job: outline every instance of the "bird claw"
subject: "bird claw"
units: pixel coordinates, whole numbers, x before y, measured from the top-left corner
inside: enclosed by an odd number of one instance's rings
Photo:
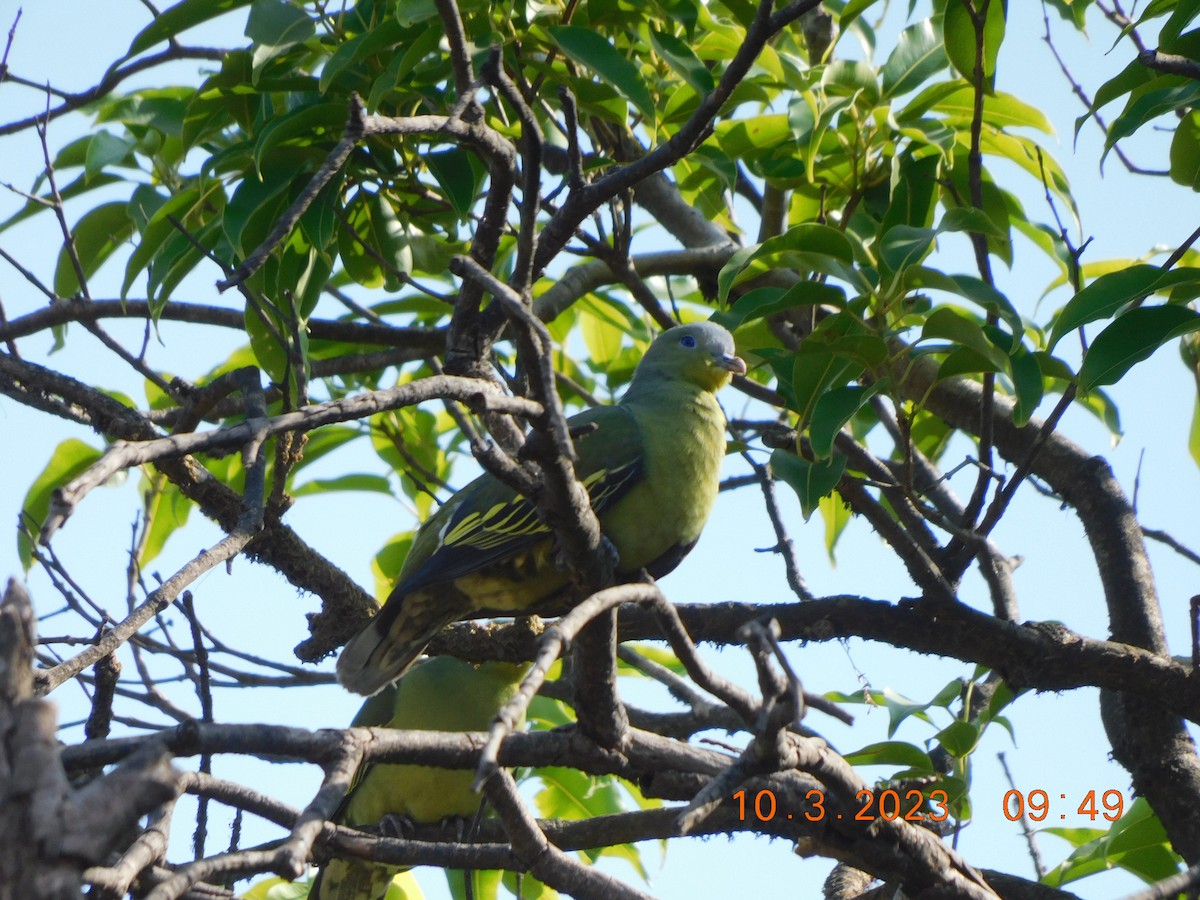
[[[407,816],[396,814],[386,814],[380,821],[379,826],[381,834],[385,837],[408,839],[413,835],[416,829],[415,823]]]

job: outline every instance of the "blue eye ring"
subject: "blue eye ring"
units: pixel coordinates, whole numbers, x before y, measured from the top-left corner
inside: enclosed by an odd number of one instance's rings
[[[691,335],[685,335],[680,338],[680,345],[688,349],[694,349],[696,346],[696,339]]]

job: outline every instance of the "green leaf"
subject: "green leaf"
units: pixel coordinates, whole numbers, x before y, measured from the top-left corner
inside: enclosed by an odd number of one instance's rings
[[[1024,333],[1024,321],[1005,295],[979,278],[967,275],[948,275],[931,268],[913,266],[905,272],[905,286],[907,290],[940,290],[958,295],[976,304],[989,313],[995,313],[1006,323],[1018,341]]]
[[[729,310],[715,314],[711,319],[732,331],[746,323],[775,313],[804,306],[827,305],[843,308],[847,303],[844,290],[833,285],[806,280],[798,283],[787,289],[771,286],[752,289],[737,299]]]
[[[899,741],[886,741],[868,745],[845,755],[845,760],[853,766],[880,765],[901,766],[918,770],[933,772],[934,766],[927,752],[918,747],[908,743]]]
[[[1086,10],[1093,0],[1047,0],[1047,5],[1056,10],[1063,19],[1073,24],[1081,32],[1085,31]]]
[[[31,485],[22,504],[21,524],[25,527],[18,530],[17,539],[18,555],[26,572],[32,565],[33,544],[25,535],[26,528],[33,532],[35,539],[38,531],[44,523],[49,510],[54,491],[70,482],[100,458],[101,451],[77,439],[67,439],[57,446],[47,464]]]
[[[324,157],[330,147],[337,142],[345,128],[347,117],[347,105],[340,100],[306,104],[274,118],[260,131],[254,150],[254,166],[261,178],[264,162],[276,148],[283,144],[295,147],[319,147],[314,152],[314,157]]]
[[[717,123],[714,130],[715,140],[722,151],[731,159],[748,157],[793,142],[795,138],[788,116],[783,114],[771,114],[742,119],[728,120]]]
[[[1011,357],[1012,378],[1016,394],[1013,417],[1015,426],[1022,426],[1026,424],[1042,400],[1044,388],[1042,373],[1035,355],[1026,351],[1023,346],[1018,345],[1018,352]]]
[[[849,507],[839,496],[831,495],[820,499],[819,508],[825,527],[825,546],[831,565],[836,563],[835,552],[837,542],[852,518],[853,514]]]
[[[861,374],[862,367],[834,353],[833,349],[826,343],[810,339],[804,342],[793,356],[791,379],[792,395],[789,404],[798,415],[802,423],[807,423],[818,400],[831,385],[842,385]]]
[[[251,0],[185,0],[160,12],[154,16],[150,24],[135,37],[127,51],[126,58],[132,57],[157,44],[180,35],[184,31],[248,4]]]
[[[896,46],[882,69],[881,75],[884,97],[889,98],[907,93],[914,90],[930,77],[945,68],[948,64],[943,42],[931,19],[925,19],[903,30],[897,40]]]
[[[1003,239],[1004,235],[985,212],[977,209],[959,207],[948,210],[936,228],[918,227],[907,225],[896,225],[886,231],[879,244],[880,261],[893,272],[900,272],[920,262],[930,251],[937,236],[944,232],[977,232],[995,238]]]
[[[1005,372],[1005,367],[998,364],[994,357],[980,353],[970,347],[959,347],[951,352],[943,361],[939,367],[936,379],[941,380],[969,374],[996,373]]]
[[[1185,306],[1166,305],[1133,309],[1118,318],[1104,329],[1094,340],[1086,353],[1079,374],[1080,388],[1085,391],[1097,386],[1116,383],[1136,363],[1147,358],[1166,342],[1176,337],[1200,330],[1200,315]]]
[[[447,884],[452,900],[498,900],[501,896],[503,873],[496,870],[445,870]],[[389,897],[384,900],[393,900]]]
[[[854,245],[844,233],[832,227],[815,223],[803,223],[755,247],[738,251],[727,262],[718,275],[718,294],[720,301],[727,304],[730,290],[735,286],[774,269],[785,268],[809,269],[858,281],[851,269],[854,259]]]
[[[936,204],[936,191],[940,161],[937,155],[930,155],[919,159],[907,151],[893,162],[890,200],[883,216],[877,233],[882,236],[892,227],[899,225],[918,227],[931,227]]]
[[[457,147],[448,150],[425,154],[423,160],[442,188],[444,194],[451,204],[460,219],[466,219],[474,203],[477,192],[481,186],[471,163],[471,155]]]
[[[1063,336],[1088,323],[1115,315],[1121,307],[1133,300],[1179,285],[1200,282],[1200,268],[1183,267],[1167,270],[1152,265],[1136,264],[1096,278],[1067,303],[1056,318],[1047,347],[1051,352]]]
[[[1001,239],[1005,238],[1005,234],[998,228],[983,210],[966,207],[956,207],[947,210],[937,227],[938,233],[949,232],[974,232]]]
[[[85,214],[72,229],[74,248],[85,278],[90,278],[109,257],[123,244],[131,238],[134,228],[129,216],[127,202],[116,201],[97,206]],[[57,296],[64,298],[73,296],[81,290],[78,274],[68,248],[64,245],[60,251],[54,275],[54,291]]]
[[[873,67],[861,61],[835,60],[827,65],[823,74],[821,83],[828,96],[847,96],[855,101],[863,98],[871,107],[879,101],[881,93],[880,85]]]
[[[983,122],[999,129],[1022,127],[1032,128],[1051,135],[1055,133],[1052,123],[1043,111],[1022,101],[1007,93],[998,92],[984,97]],[[932,105],[933,109],[946,114],[949,121],[966,125],[974,116],[974,93],[972,87],[961,87],[957,82],[945,87]]]
[[[181,493],[176,486],[160,476],[160,483],[153,487],[147,482],[145,498],[145,513],[149,526],[139,554],[139,564],[144,567],[158,556],[170,535],[186,524],[192,505],[191,501]]]
[[[880,240],[878,249],[881,263],[893,272],[900,272],[910,266],[915,265],[925,258],[931,250],[937,233],[935,229],[902,225],[896,225],[888,230]]]
[[[152,215],[142,231],[141,239],[127,262],[120,298],[124,299],[137,276],[148,267],[167,241],[179,233],[171,219],[182,221],[186,224],[195,224],[189,221],[208,203],[218,201],[222,206],[224,199],[219,182],[211,181],[202,189],[196,185],[180,191],[160,206]]]
[[[513,897],[517,897],[521,900],[557,900],[560,895],[556,890],[548,886],[535,877],[528,873],[519,874],[512,871],[503,871],[501,880],[505,887]],[[631,845],[623,845],[631,849]],[[480,898],[477,893],[475,897]]]
[[[655,50],[682,79],[702,96],[712,92],[715,86],[714,80],[706,65],[700,60],[686,43],[673,35],[656,29],[650,29],[651,43]]]
[[[246,36],[259,45],[282,49],[303,41],[315,34],[315,25],[306,13],[300,8],[282,0],[253,0],[244,32]]]
[[[989,91],[994,83],[997,58],[1005,33],[1006,0],[990,0],[983,24],[982,35],[978,34],[972,18],[972,11],[965,0],[947,0],[943,23],[943,31],[946,53],[952,65],[968,82],[974,83],[980,37],[982,41],[983,84]],[[972,2],[971,7],[980,7],[980,2]]]
[[[1193,110],[1183,117],[1177,126],[1170,147],[1170,177],[1175,182],[1196,191],[1200,191],[1200,112]]]
[[[156,212],[170,199],[150,185],[139,185],[132,193],[127,205],[127,213],[139,235],[143,234]]]
[[[881,383],[877,382],[867,387],[852,385],[835,388],[826,392],[819,398],[814,406],[810,425],[810,440],[815,456],[823,459],[831,454],[834,441],[841,428],[847,424],[881,387]]]
[[[319,83],[319,91],[324,95],[342,72],[362,61],[382,52],[392,50],[406,37],[406,29],[394,18],[387,18],[366,32],[341,43],[322,67]]]
[[[602,371],[611,365],[620,355],[623,343],[624,333],[620,322],[593,305],[581,308],[579,321],[581,333],[588,352],[590,364],[595,368]]]
[[[391,591],[414,542],[415,531],[407,531],[393,536],[373,558],[371,566],[374,579],[376,597],[386,597]]]
[[[846,458],[840,456],[813,463],[785,450],[777,449],[771,453],[770,468],[775,477],[791,486],[799,498],[804,519],[808,520],[817,508],[820,500],[834,490],[846,467]]]
[[[908,718],[914,716],[926,722],[930,721],[927,711],[929,707],[936,704],[936,700],[924,703],[908,699],[890,688],[885,688],[882,698],[888,710],[889,717],[888,734],[889,738],[895,734],[902,723]]]
[[[1105,142],[1105,154],[1121,139],[1132,134],[1149,122],[1163,115],[1195,106],[1200,95],[1200,82],[1191,81],[1164,87],[1156,80],[1133,91],[1124,110],[1109,126]]]
[[[1200,385],[1198,385],[1196,401],[1194,407],[1191,426],[1189,431],[1188,444],[1189,453],[1198,466],[1200,466]]]
[[[313,479],[291,491],[292,495],[296,497],[333,492],[356,491],[373,492],[388,495],[392,494],[392,485],[387,477],[365,473],[355,473],[327,479]]]
[[[1178,872],[1182,869],[1182,859],[1171,850],[1165,830],[1144,799],[1136,798],[1125,813],[1107,832],[1086,828],[1050,828],[1044,830],[1066,840],[1077,848],[1067,859],[1043,879],[1046,884],[1059,885],[1116,867],[1126,869],[1151,884]],[[1096,798],[1097,810],[1102,809],[1103,792],[1098,790]],[[1070,797],[1070,804],[1075,807],[1081,798]]]
[[[253,352],[258,365],[266,372],[273,382],[283,384],[289,376],[287,347],[281,345],[280,341],[267,325],[262,315],[252,306],[247,304],[244,311],[244,325]],[[276,331],[281,337],[286,334],[286,330],[281,331],[279,323],[272,317],[272,322]]]
[[[299,900],[308,896],[311,884],[293,883],[278,877],[270,877],[253,883],[243,896],[247,900]]]
[[[267,236],[286,204],[286,192],[291,182],[286,173],[276,168],[257,175],[249,172],[234,191],[224,211],[222,222],[225,236],[239,256],[244,258]]]
[[[97,174],[108,166],[120,164],[128,166],[134,165],[133,152],[136,142],[113,134],[105,130],[99,130],[86,142],[85,171],[89,178]]]
[[[395,14],[396,21],[403,27],[408,28],[433,18],[437,15],[437,6],[434,0],[397,0]]]
[[[577,63],[590,69],[611,85],[637,109],[651,126],[655,125],[657,115],[655,103],[636,65],[619,53],[607,39],[593,30],[578,26],[562,25],[548,29],[550,36],[562,52]]]
[[[954,757],[961,758],[969,756],[974,750],[977,745],[982,734],[982,730],[978,725],[960,720],[956,720],[936,735],[935,740],[948,752]]]
[[[850,0],[845,6],[838,20],[838,26],[843,33],[866,11],[871,7],[882,1],[880,0]]]

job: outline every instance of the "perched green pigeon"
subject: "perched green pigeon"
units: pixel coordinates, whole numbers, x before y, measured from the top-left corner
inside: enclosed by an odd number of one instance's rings
[[[484,663],[476,666],[448,656],[432,658],[412,668],[397,684],[366,701],[351,725],[357,727],[382,726],[397,729],[432,731],[485,731],[500,708],[514,695],[528,664]],[[373,764],[356,773],[354,784],[334,817],[337,822],[353,826],[376,825],[387,815],[401,816],[413,822],[426,824],[452,817],[473,818],[481,802],[471,788],[475,772],[415,765]],[[382,900],[392,879],[402,868],[349,859],[332,859],[325,865],[310,891],[311,900]]]
[[[631,385],[617,405],[593,408],[570,418],[569,426],[582,436],[576,441],[576,474],[587,489],[604,534],[616,550],[618,575],[631,576],[643,568],[657,578],[672,570],[697,541],[716,498],[725,446],[725,418],[714,394],[747,366],[735,353],[732,335],[716,323],[698,323],[670,328],[656,338],[637,367]],[[337,663],[338,680],[350,691],[371,696],[403,674],[437,632],[451,622],[487,614],[510,615],[531,608],[567,586],[570,575],[555,563],[552,535],[528,500],[487,473],[457,492],[420,528],[393,591],[377,615],[346,645]]]

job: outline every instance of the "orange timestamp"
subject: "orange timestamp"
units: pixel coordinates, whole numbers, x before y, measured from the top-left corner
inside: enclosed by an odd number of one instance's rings
[[[774,791],[767,789],[759,790],[751,800],[743,788],[731,796],[737,802],[739,821],[746,821],[749,812],[758,822],[769,822],[781,817],[786,820],[801,819],[816,823],[827,818],[841,819],[846,818],[858,821],[893,820],[942,822],[950,816],[947,792],[941,789],[930,791],[928,795],[916,788],[905,791],[902,798],[900,790],[886,789],[879,792],[864,789],[857,792],[856,799],[860,808],[853,814],[826,810],[824,791],[817,789],[810,790],[805,794],[806,808],[796,814],[779,809]],[[926,803],[935,808],[926,809]]]
[[[1003,805],[1004,816],[1011,821],[1017,821],[1027,814],[1029,819],[1036,822],[1041,822],[1051,815],[1052,798],[1047,791],[1040,789],[1024,792],[1013,789],[1004,794]],[[1122,816],[1124,808],[1124,798],[1121,790],[1111,789],[1100,794],[1098,806],[1096,789],[1087,791],[1075,809],[1075,815],[1085,816],[1094,822],[1099,816],[1113,823]],[[1066,793],[1060,793],[1058,799],[1069,810],[1074,801],[1068,799]],[[1058,819],[1065,820],[1068,813],[1061,812]]]

